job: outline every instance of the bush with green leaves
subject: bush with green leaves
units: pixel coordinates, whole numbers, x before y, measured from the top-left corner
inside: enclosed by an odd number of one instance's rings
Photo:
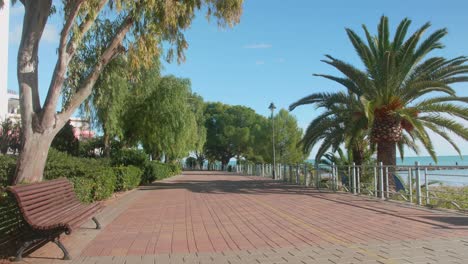
[[[123,166],[115,167],[113,168],[116,179],[115,191],[124,191],[133,189],[139,185],[142,179],[142,177],[143,171],[137,167],[131,165],[127,167]]]
[[[63,152],[52,149],[50,149],[44,173],[44,178],[48,180],[64,177],[68,178],[73,184],[78,198],[84,202],[90,202],[102,200],[110,197],[114,191],[116,183],[116,177],[110,165],[110,161],[106,159],[102,159],[80,158],[71,156]]]
[[[11,181],[14,175],[16,166],[16,157],[7,155],[0,155],[0,187],[5,186],[12,182]]]
[[[113,166],[121,166],[119,165],[128,166],[132,165],[141,169],[144,168],[148,160],[147,154],[140,150],[132,149],[122,149],[112,154],[111,158],[111,162]]]
[[[180,167],[173,165],[169,164],[165,164],[157,161],[151,161],[146,164],[143,175],[141,183],[143,184],[147,184],[152,182],[156,180],[159,180],[167,178],[171,176],[175,175],[180,172]]]

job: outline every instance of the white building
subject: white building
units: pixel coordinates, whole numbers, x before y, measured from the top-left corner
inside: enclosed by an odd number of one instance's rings
[[[7,89],[8,81],[8,63],[9,27],[9,10],[10,0],[4,1],[4,7],[0,11],[0,36],[2,36],[0,43],[0,120],[4,120],[7,116],[8,110],[8,87]]]

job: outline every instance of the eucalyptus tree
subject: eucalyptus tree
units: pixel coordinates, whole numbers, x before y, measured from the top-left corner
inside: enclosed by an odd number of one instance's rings
[[[169,60],[176,55],[179,61],[185,60],[184,51],[188,45],[183,32],[189,27],[198,10],[207,10],[207,17],[216,17],[220,26],[233,25],[239,22],[242,9],[243,0],[195,0],[173,1],[94,0],[62,1],[55,6],[51,0],[22,0],[25,10],[22,34],[19,48],[17,69],[20,97],[22,131],[22,150],[18,160],[14,183],[41,181],[49,147],[54,137],[75,111],[92,92],[94,86],[105,67],[119,54],[126,52],[131,68],[150,65],[155,57],[167,50],[167,56]],[[91,66],[83,71],[83,76],[70,96],[68,103],[57,112],[58,104],[70,62],[76,54],[84,37],[91,33],[90,29],[96,21],[108,19],[113,26],[113,33],[99,52]],[[38,48],[50,14],[55,10],[64,17],[57,52],[57,59],[46,98],[42,105],[39,96],[38,71],[39,63]],[[161,48],[163,44],[169,44],[170,48]],[[5,0],[0,0],[1,6]]]
[[[426,23],[409,36],[407,34],[411,21],[407,19],[401,20],[392,39],[390,36],[388,18],[383,15],[377,28],[379,33],[374,37],[364,25],[365,41],[350,29],[346,29],[349,38],[364,66],[363,70],[329,55],[324,62],[332,66],[342,73],[346,77],[322,76],[342,85],[359,98],[369,125],[370,143],[377,146],[377,160],[386,165],[396,165],[396,147],[402,142],[410,144],[419,142],[437,162],[437,157],[428,131],[431,131],[445,139],[459,154],[460,151],[449,132],[459,136],[464,140],[468,140],[468,130],[460,120],[468,120],[467,97],[458,97],[452,86],[453,84],[468,81],[468,74],[467,57],[463,56],[448,59],[441,57],[428,57],[431,52],[444,47],[440,41],[447,33],[447,29],[440,29],[435,31],[426,38],[422,39],[423,34],[429,29],[431,23]]]

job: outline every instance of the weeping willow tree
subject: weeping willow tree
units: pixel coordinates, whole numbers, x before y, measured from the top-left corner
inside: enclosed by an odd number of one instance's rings
[[[190,80],[170,76],[160,77],[155,74],[145,74],[146,78],[142,79],[138,86],[145,87],[150,91],[143,100],[137,102],[127,109],[127,120],[133,120],[127,124],[127,133],[132,133],[135,140],[143,145],[144,149],[156,159],[161,159],[165,157],[166,161],[174,161],[188,155],[189,151],[192,151],[199,147],[207,134],[199,134],[199,127],[197,124],[197,118],[193,103],[194,97],[192,94],[190,86]]]

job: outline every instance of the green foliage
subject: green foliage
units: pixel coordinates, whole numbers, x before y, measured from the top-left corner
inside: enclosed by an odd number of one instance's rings
[[[193,97],[190,88],[190,80],[178,78],[171,76],[159,77],[159,69],[151,69],[142,73],[141,81],[136,84],[135,91],[141,91],[140,99],[136,100],[132,98],[126,113],[126,121],[125,138],[133,139],[134,143],[141,142],[146,152],[152,154],[153,158],[159,160],[164,156],[167,160],[171,161],[179,159],[185,156],[192,150],[200,149],[204,141],[205,134],[197,125],[197,119],[195,115],[195,111],[201,112],[197,107],[203,103],[198,101],[202,98]]]
[[[206,105],[205,115],[207,131],[207,140],[205,146],[205,153],[210,161],[218,160],[226,165],[233,156],[240,160],[244,159],[260,163],[273,161],[272,152],[272,121],[256,113],[250,108],[242,106],[231,106],[218,103],[210,103]],[[275,143],[277,154],[277,161],[284,163],[296,163],[304,161],[304,155],[301,151],[299,142],[303,131],[298,126],[296,119],[285,110],[281,110],[274,118],[275,126]]]
[[[363,124],[359,129],[364,129],[373,149],[377,146],[377,158],[388,166],[396,163],[396,146],[400,152],[400,156],[404,157],[404,145],[418,152],[417,142],[423,146],[436,162],[437,158],[428,132],[431,131],[445,139],[456,151],[461,152],[448,132],[468,140],[468,130],[461,121],[468,119],[468,109],[466,105],[468,97],[457,97],[452,85],[458,83],[468,81],[468,57],[462,56],[451,59],[440,57],[427,57],[430,53],[443,48],[441,40],[447,33],[447,29],[438,29],[423,40],[422,35],[430,28],[430,23],[425,24],[407,37],[408,30],[411,23],[409,19],[401,20],[392,40],[390,36],[388,18],[383,15],[377,28],[378,32],[374,37],[364,25],[364,39],[350,29],[345,30],[364,67],[363,71],[348,63],[328,55],[324,61],[342,73],[345,77],[337,77],[323,74],[317,75],[341,84],[347,89],[349,96],[359,103],[357,115],[361,120],[354,124]],[[333,96],[335,100],[343,102],[339,92],[331,95],[323,94],[316,94],[302,99],[295,104],[318,103],[321,107],[330,108],[335,105],[320,105],[320,97]],[[328,117],[326,113],[319,117],[330,124],[337,115]],[[315,126],[316,118],[309,128],[316,131],[323,130],[326,126]],[[329,143],[325,145],[337,147],[337,142]],[[346,109],[353,113],[354,107]],[[314,138],[309,145],[315,144]]]
[[[110,198],[116,188],[116,176],[112,168],[108,167],[99,167],[93,174],[89,176],[94,180],[94,185],[92,191],[92,196],[94,201],[98,201]]]
[[[104,148],[104,144],[102,138],[103,137],[94,137],[96,138],[85,139],[80,141],[79,144],[79,157],[88,158],[96,158],[100,156],[103,154],[101,150]]]
[[[15,172],[16,164],[16,159],[14,156],[4,155],[0,155],[0,187],[6,186],[10,184],[13,178]]]
[[[70,119],[61,130],[57,134],[52,142],[51,147],[59,151],[68,153],[69,154],[74,156],[78,156],[79,152],[79,142],[77,138],[75,137],[74,132],[74,128],[71,124]]]
[[[132,165],[137,167],[141,169],[142,168],[144,168],[148,160],[147,154],[140,150],[134,149],[122,149],[113,154],[111,158],[111,162],[113,166],[128,166]]]
[[[68,178],[74,185],[75,191],[79,199],[84,202],[91,202],[105,199],[111,196],[115,188],[116,177],[113,171],[110,167],[110,162],[105,159],[93,159],[73,157],[65,153],[52,149],[50,149],[44,173],[44,178],[48,180],[64,177]]]
[[[118,191],[124,191],[133,189],[139,185],[142,179],[142,176],[143,172],[137,167],[133,166],[123,167],[125,166],[120,166],[118,167],[114,167],[113,169],[116,176],[116,185],[115,190]]]
[[[333,152],[339,151],[340,145],[344,143],[348,151],[348,157],[358,165],[362,164],[366,156],[370,156],[372,153],[368,148],[367,138],[365,133],[368,126],[368,121],[365,115],[363,107],[358,97],[351,93],[338,92],[334,93],[314,93],[299,100],[290,106],[291,111],[300,105],[313,104],[319,109],[325,110],[310,123],[301,141],[303,147],[304,153],[309,153],[314,146],[319,145],[315,158],[315,162],[319,163],[322,158],[329,149]]]
[[[74,187],[74,190],[79,200],[84,203],[91,203],[96,200],[94,200],[93,190],[95,185],[95,183],[94,179],[90,178],[80,177],[71,177],[73,178],[68,178],[72,183]]]
[[[156,180],[161,180],[172,176],[178,174],[181,170],[179,166],[162,163],[155,161],[151,161],[146,164],[142,179],[142,184],[147,184],[151,183]]]

